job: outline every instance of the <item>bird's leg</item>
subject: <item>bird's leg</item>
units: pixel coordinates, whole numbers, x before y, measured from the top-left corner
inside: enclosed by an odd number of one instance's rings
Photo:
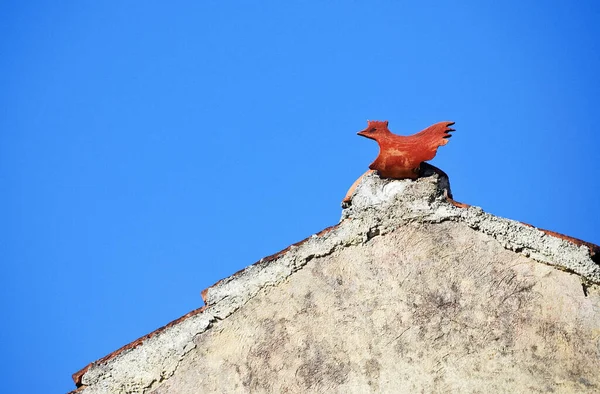
[[[349,207],[351,204],[352,196],[356,188],[359,184],[364,176],[371,173],[376,172],[373,170],[368,170],[362,175],[352,184],[343,200],[341,204],[344,209]]]

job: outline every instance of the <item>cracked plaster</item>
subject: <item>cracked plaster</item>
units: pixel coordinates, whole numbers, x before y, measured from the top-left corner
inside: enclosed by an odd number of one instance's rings
[[[600,283],[600,268],[590,257],[588,248],[548,235],[541,231],[518,222],[494,216],[477,207],[459,208],[449,203],[444,196],[449,190],[448,180],[435,175],[417,180],[383,180],[372,174],[365,177],[354,193],[351,206],[343,211],[340,223],[324,232],[314,235],[278,254],[264,259],[225,279],[203,292],[203,297],[207,306],[205,310],[159,332],[136,347],[122,351],[110,359],[90,366],[81,376],[81,386],[77,391],[84,394],[101,393],[147,393],[159,387],[161,383],[173,376],[180,363],[197,345],[196,339],[228,317],[266,288],[279,285],[314,259],[328,256],[341,249],[363,244],[373,239],[410,224],[434,224],[451,221],[463,224],[496,240],[505,248],[549,265],[575,273],[591,283]]]

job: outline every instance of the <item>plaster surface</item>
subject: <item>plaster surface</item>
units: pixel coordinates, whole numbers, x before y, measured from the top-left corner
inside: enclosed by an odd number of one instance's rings
[[[548,391],[597,392],[600,388],[597,373],[600,361],[600,268],[591,258],[588,249],[514,221],[498,218],[476,207],[457,208],[443,197],[449,189],[448,180],[437,175],[416,180],[383,180],[375,175],[366,175],[354,193],[351,206],[343,211],[341,223],[274,256],[266,258],[204,291],[206,309],[99,364],[92,364],[82,375],[80,393],[189,393],[201,391],[240,392],[366,392],[390,391],[397,392],[469,392]]]

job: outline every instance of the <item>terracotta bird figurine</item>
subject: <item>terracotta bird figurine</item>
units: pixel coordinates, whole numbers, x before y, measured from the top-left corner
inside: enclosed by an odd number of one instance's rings
[[[379,144],[380,152],[375,161],[369,166],[371,170],[366,173],[376,171],[382,178],[405,179],[416,179],[419,175],[422,163],[435,157],[438,147],[447,143],[454,129],[449,127],[455,123],[450,121],[439,122],[411,136],[402,136],[394,134],[388,129],[388,121],[368,121],[368,127],[356,134],[374,140]],[[349,206],[352,194],[362,177],[362,175],[352,186],[343,201],[341,206]]]

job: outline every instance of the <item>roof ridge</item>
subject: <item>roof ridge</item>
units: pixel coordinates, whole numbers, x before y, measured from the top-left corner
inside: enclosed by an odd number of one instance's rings
[[[538,229],[528,224],[495,216],[485,212],[481,208],[455,202],[448,198],[449,181],[438,174],[415,181],[407,180],[384,180],[373,174],[366,176],[356,190],[351,206],[343,211],[340,222],[264,258],[205,289],[201,294],[206,305],[192,311],[88,365],[72,376],[77,387],[85,387],[84,377],[91,373],[90,381],[98,381],[105,371],[109,362],[127,354],[142,345],[157,340],[172,328],[195,319],[201,319],[196,322],[190,322],[190,331],[177,338],[176,344],[169,344],[177,356],[181,357],[193,348],[187,346],[187,341],[210,328],[214,322],[224,319],[252,298],[266,285],[279,283],[303,267],[313,258],[329,255],[338,248],[367,242],[375,236],[382,235],[402,225],[418,219],[423,222],[438,223],[449,220],[462,223],[475,230],[490,235],[501,243],[503,247],[539,261],[579,275],[594,283],[600,283],[600,246],[548,230]]]

